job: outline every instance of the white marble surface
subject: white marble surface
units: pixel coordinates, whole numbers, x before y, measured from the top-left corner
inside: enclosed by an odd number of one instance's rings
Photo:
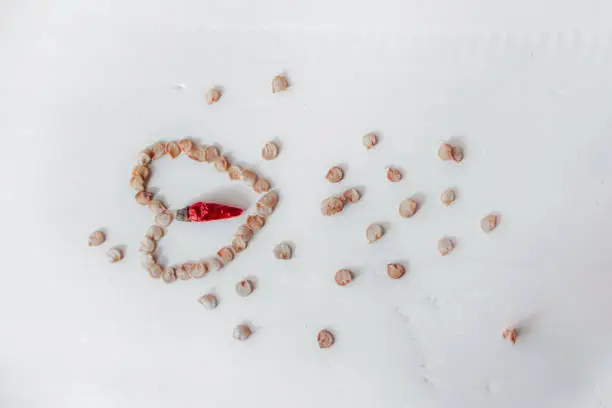
[[[612,263],[609,250],[612,131],[612,34],[607,30],[612,5],[597,1],[563,2],[440,1],[435,4],[383,0],[374,5],[344,1],[174,2],[57,0],[0,2],[0,136],[2,143],[0,204],[3,211],[3,279],[0,289],[0,406],[5,407],[355,407],[604,407],[612,405],[611,307]],[[153,217],[135,203],[128,182],[136,153],[151,142],[186,136],[222,145],[236,159],[263,172],[280,191],[282,201],[267,227],[231,266],[202,280],[169,286],[149,278],[139,266],[138,243]],[[252,205],[256,196],[202,164],[165,159],[155,165],[152,183],[174,208],[197,198],[228,198]],[[202,226],[172,225],[161,247],[170,263],[209,254],[229,240],[237,221]],[[318,206],[324,197],[354,185],[365,189],[363,200],[335,218],[322,218]],[[437,145],[448,138],[465,145],[465,161],[457,166],[436,159]],[[396,204],[414,194],[424,200],[422,208],[413,219],[403,220],[396,215]],[[368,246],[363,233],[370,222],[383,222],[391,228],[382,241]],[[502,213],[501,227],[488,236],[479,231],[478,220],[491,210]],[[258,151],[272,137],[282,141],[282,152],[276,161],[261,162]],[[273,259],[272,246],[286,239],[296,244],[294,260],[283,262]],[[408,261],[408,274],[397,282],[385,277],[384,265],[392,261]],[[293,86],[287,94],[271,95],[270,80],[279,72],[286,72]],[[324,182],[325,171],[338,162],[347,166],[346,179],[338,186]],[[445,234],[458,238],[457,250],[443,259],[436,252],[436,241]],[[232,339],[232,327],[244,321],[253,323],[255,335],[243,344]],[[92,250],[85,245],[90,231],[107,228],[109,245]],[[338,335],[334,348],[318,350],[315,333],[328,327]],[[351,286],[337,287],[333,272],[342,267],[354,268],[358,276]],[[244,300],[234,294],[235,282],[253,276],[258,289]],[[110,266],[103,254],[110,245],[127,245],[126,260]],[[502,328],[518,323],[524,332],[515,347],[501,340]],[[212,108],[204,104],[204,90],[216,84],[224,89],[222,100]],[[373,129],[382,133],[380,146],[366,153],[360,136]],[[384,168],[390,164],[405,169],[405,180],[395,185],[385,181]],[[219,307],[209,313],[196,300],[209,290],[219,294]],[[458,201],[444,209],[437,195],[449,185],[458,189]]]

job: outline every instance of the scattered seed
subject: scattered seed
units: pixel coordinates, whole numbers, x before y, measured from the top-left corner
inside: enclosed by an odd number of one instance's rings
[[[515,344],[519,333],[517,329],[515,328],[508,328],[503,331],[502,335],[504,339],[508,339],[512,344]]]
[[[152,200],[151,200],[147,207],[155,214],[159,214],[167,210],[167,208],[165,204],[161,201],[156,199]]]
[[[141,256],[141,265],[143,269],[147,270],[153,265],[156,263],[155,258],[152,254],[148,253],[143,253]]]
[[[381,225],[377,224],[371,224],[366,230],[366,237],[369,243],[372,243],[378,241],[384,234],[384,229]]]
[[[400,203],[398,210],[399,215],[403,218],[408,218],[413,216],[416,212],[418,208],[418,204],[415,200],[411,199],[406,199]]]
[[[369,150],[378,144],[378,139],[377,135],[373,132],[371,132],[363,136],[363,145],[367,148],[365,149]]]
[[[265,224],[265,217],[262,215],[259,214],[255,215],[251,215],[247,217],[246,223],[249,228],[254,232],[261,230]]]
[[[357,203],[360,199],[360,194],[358,190],[353,188],[343,192],[340,198],[344,203]]]
[[[215,88],[211,88],[206,94],[206,100],[208,105],[211,105],[215,103],[219,100],[221,96],[221,92]]]
[[[137,155],[137,163],[140,165],[147,165],[152,162],[151,161],[152,157],[152,152],[148,150],[144,150]]]
[[[462,161],[463,159],[463,151],[460,147],[456,146],[453,146],[452,151],[452,159],[457,163]]]
[[[208,264],[204,262],[197,262],[199,263],[194,263],[192,267],[189,272],[191,277],[192,278],[197,279],[201,278],[207,274],[209,270]]]
[[[233,338],[240,341],[244,341],[248,339],[251,336],[252,332],[250,328],[246,325],[239,325],[234,328],[233,333]]]
[[[396,168],[390,167],[386,169],[386,178],[391,182],[397,182],[401,181],[402,177],[403,177],[401,171]]]
[[[445,238],[441,238],[438,242],[438,249],[440,253],[442,256],[446,255],[453,250],[454,246],[453,242],[450,238],[444,237]]]
[[[108,250],[106,254],[107,258],[111,264],[119,261],[124,258],[123,257],[123,253],[119,248],[113,247]]]
[[[231,165],[227,170],[229,178],[234,181],[236,180],[240,180],[242,177],[242,170],[239,166],[235,165]]]
[[[482,230],[486,233],[488,233],[492,231],[497,227],[498,223],[498,217],[495,215],[491,214],[486,216],[481,220],[480,225]]]
[[[153,194],[149,192],[144,191],[140,191],[136,194],[135,198],[137,203],[141,205],[148,205],[151,201],[153,197]]]
[[[253,184],[253,188],[255,192],[260,193],[266,192],[270,190],[271,186],[269,182],[267,180],[263,179],[259,179]]]
[[[148,272],[151,277],[155,279],[159,279],[162,276],[163,272],[163,267],[157,263],[152,265],[148,268]]]
[[[286,77],[281,75],[277,75],[279,76],[275,76],[272,82],[272,93],[276,93],[287,90],[289,86],[289,85],[288,81]]]
[[[243,238],[239,237],[235,237],[232,242],[232,248],[235,253],[239,253],[245,250],[248,244],[247,243]]]
[[[228,170],[229,164],[228,160],[223,156],[220,156],[215,159],[213,163],[215,168],[220,172],[224,172]]]
[[[455,201],[456,195],[455,191],[452,189],[446,189],[441,193],[440,198],[441,202],[445,205],[448,206],[453,202]]]
[[[100,245],[105,242],[106,238],[105,232],[98,230],[96,231],[95,231],[89,236],[88,241],[88,245],[91,247],[95,247]]]
[[[266,160],[271,160],[275,159],[278,155],[279,151],[279,149],[276,143],[271,141],[265,144],[262,150],[262,158]]]
[[[330,331],[326,330],[321,330],[317,335],[317,340],[318,344],[321,349],[325,349],[331,347],[334,343],[334,337],[332,333]]]
[[[344,204],[342,200],[336,196],[332,196],[322,201],[321,206],[321,211],[324,216],[329,216],[334,215],[341,212],[344,208]]]
[[[130,180],[130,187],[137,191],[144,191],[145,189],[145,180],[139,175],[134,175]]]
[[[182,280],[189,280],[191,277],[191,272],[193,269],[193,264],[189,263],[185,263],[176,268],[175,271],[177,279]]]
[[[164,235],[164,230],[160,227],[156,225],[151,225],[147,231],[146,236],[156,241],[159,241]]]
[[[217,254],[221,259],[224,263],[228,263],[233,260],[234,256],[234,253],[231,247],[222,247],[217,253]]]
[[[161,275],[163,281],[167,283],[171,283],[177,280],[177,278],[176,269],[172,267],[168,267],[163,271],[162,276]]]
[[[249,169],[246,169],[242,171],[242,179],[247,185],[251,186],[255,186],[256,181],[257,182],[258,178],[257,174],[253,171]]]
[[[453,160],[453,146],[449,144],[443,144],[439,147],[438,152],[438,157],[444,161],[448,161]]]
[[[328,170],[325,178],[330,182],[332,183],[336,183],[341,181],[344,177],[344,173],[342,169],[339,167],[335,166]]]
[[[148,180],[150,176],[150,168],[144,165],[137,165],[132,171],[132,175],[137,175],[141,176],[144,180]]]
[[[265,195],[261,197],[257,203],[257,208],[259,213],[264,215],[268,215],[273,212],[278,202],[278,196],[275,192],[271,191],[265,194]]]
[[[179,141],[178,144],[182,152],[187,154],[192,150],[194,146],[192,141],[189,139],[183,139]]]
[[[213,163],[219,156],[220,158],[220,153],[219,149],[215,146],[207,146],[205,150],[205,161],[209,163]]]
[[[181,149],[177,142],[170,142],[166,145],[166,149],[168,153],[171,157],[173,159],[180,155],[181,151]]]
[[[155,241],[151,238],[147,236],[146,236],[141,240],[140,245],[140,252],[148,253],[152,253],[155,251],[156,245],[156,241]]]
[[[401,264],[393,263],[395,264],[388,264],[387,267],[387,274],[390,278],[394,279],[398,279],[402,277],[405,274],[406,270],[405,266]]]
[[[199,299],[199,302],[203,305],[206,310],[212,310],[216,308],[218,304],[218,301],[215,295],[212,294],[208,294],[203,296]]]
[[[353,274],[351,270],[347,269],[341,269],[336,272],[335,277],[335,281],[338,285],[343,286],[344,286],[352,282],[353,278]]]
[[[172,222],[173,220],[173,216],[170,212],[166,211],[160,213],[155,216],[155,224],[161,227],[165,227],[169,226]]]
[[[153,154],[152,159],[156,160],[162,157],[166,154],[166,147],[165,143],[161,142],[157,142],[151,146],[151,150]]]
[[[273,250],[273,253],[276,258],[280,260],[288,260],[292,258],[292,250],[291,246],[286,243],[280,243],[275,246]]]
[[[246,297],[248,296],[253,292],[254,288],[253,282],[247,279],[248,280],[242,280],[238,282],[235,286],[235,290],[238,295],[242,297]]]

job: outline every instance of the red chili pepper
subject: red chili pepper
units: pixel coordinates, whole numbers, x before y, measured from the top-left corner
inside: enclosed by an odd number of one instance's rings
[[[244,212],[241,208],[214,203],[201,202],[197,202],[177,211],[176,219],[180,221],[195,222],[205,222],[236,217],[242,214]]]

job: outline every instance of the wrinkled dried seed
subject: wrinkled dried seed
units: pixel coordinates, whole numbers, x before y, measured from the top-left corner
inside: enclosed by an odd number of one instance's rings
[[[502,335],[504,339],[508,339],[512,344],[515,344],[518,336],[518,330],[515,328],[508,328],[503,331]]]
[[[279,151],[279,149],[276,143],[271,141],[266,143],[262,150],[262,158],[266,160],[271,160],[275,159],[278,155]]]
[[[274,210],[278,202],[278,196],[274,191],[270,191],[260,198],[257,203],[257,208],[258,212],[262,214],[267,215],[271,214]]]
[[[267,180],[263,179],[259,179],[253,184],[253,188],[255,192],[260,193],[266,192],[270,190],[271,186],[269,182]]]
[[[147,166],[143,165],[137,165],[132,171],[132,175],[137,175],[141,176],[144,180],[148,180],[150,176],[150,170]]]
[[[167,207],[162,201],[155,199],[148,204],[148,209],[155,214],[159,214],[167,210]]]
[[[155,250],[156,246],[156,242],[151,238],[147,236],[146,236],[141,240],[140,245],[140,252],[149,253],[153,253]]]
[[[289,86],[289,85],[288,81],[286,77],[281,75],[277,75],[279,76],[275,76],[272,82],[272,93],[276,93],[287,90]]]
[[[209,270],[208,264],[204,262],[197,262],[199,263],[194,263],[189,271],[191,278],[197,279],[201,278],[207,274]]]
[[[415,200],[411,199],[406,199],[400,203],[398,210],[399,215],[403,218],[408,218],[413,216],[416,212],[418,208],[418,204]]]
[[[193,160],[199,162],[204,162],[205,160],[205,151],[202,147],[193,146],[191,150],[187,153],[188,157]]]
[[[145,180],[139,175],[134,175],[130,180],[130,187],[137,191],[144,191],[145,187]]]
[[[353,274],[351,270],[347,269],[341,269],[336,272],[335,277],[335,281],[338,285],[343,286],[344,286],[352,282],[353,278]]]
[[[340,198],[344,203],[357,203],[360,199],[360,194],[358,190],[353,188],[343,192]]]
[[[453,160],[453,156],[452,154],[453,150],[453,146],[449,144],[443,144],[439,147],[438,154],[439,158],[443,160],[444,161],[448,161]]]
[[[148,270],[152,265],[156,263],[155,261],[155,257],[151,254],[147,253],[142,253],[140,261],[141,261],[141,265],[143,269]]]
[[[175,270],[177,279],[183,280],[187,280],[191,279],[191,272],[193,269],[193,264],[189,263],[185,263],[181,265]]]
[[[192,149],[194,147],[193,142],[189,139],[183,139],[179,141],[178,144],[180,148],[183,153],[189,153]]]
[[[99,230],[95,231],[89,236],[88,241],[88,245],[91,247],[95,247],[100,245],[105,242],[106,238],[106,236],[104,232]]]
[[[231,165],[227,170],[229,178],[234,181],[236,180],[240,180],[242,177],[242,170],[239,166],[235,165]]]
[[[246,184],[250,186],[254,186],[257,181],[258,177],[256,173],[251,170],[247,169],[242,171],[242,179]]]
[[[280,260],[288,260],[292,258],[292,250],[291,246],[286,243],[280,243],[275,246],[273,250],[273,253],[276,258]]]
[[[366,237],[369,243],[372,243],[378,241],[384,234],[384,229],[381,225],[377,224],[371,224],[366,230]]]
[[[217,253],[217,254],[221,259],[224,263],[228,263],[234,259],[234,253],[231,247],[222,247]]]
[[[391,182],[397,182],[401,181],[402,177],[402,174],[400,170],[396,168],[390,167],[386,169],[386,178]]]
[[[497,226],[498,222],[498,217],[495,215],[491,214],[486,216],[480,221],[480,223],[481,229],[486,233],[488,233],[494,230]]]
[[[203,296],[199,299],[199,302],[203,305],[206,310],[212,310],[216,308],[218,304],[218,301],[216,297],[212,294],[208,294]]]
[[[211,105],[215,103],[219,100],[221,96],[221,92],[215,88],[211,88],[206,94],[206,100],[208,105]]]
[[[224,266],[223,262],[218,258],[214,258],[213,262],[214,262],[215,267],[217,271],[222,269]]]
[[[160,227],[156,225],[151,225],[147,231],[146,236],[151,238],[156,241],[160,240],[164,235],[164,230]]]
[[[160,213],[155,216],[155,224],[161,227],[166,227],[171,224],[173,220],[173,216],[170,212],[166,211],[165,211],[161,213]]]
[[[205,150],[205,161],[209,163],[213,163],[219,156],[220,158],[220,153],[219,149],[215,146],[207,146]]]
[[[162,276],[162,280],[167,283],[171,283],[175,281],[176,281],[177,278],[176,269],[172,267],[168,267],[163,271]]]
[[[137,156],[137,164],[142,165],[147,165],[151,163],[152,157],[152,152],[149,150],[145,149],[144,151],[140,152]]]
[[[452,159],[456,162],[461,162],[463,159],[463,151],[460,147],[456,146],[453,146],[452,151]]]
[[[334,337],[333,335],[330,331],[326,330],[321,330],[317,335],[317,340],[318,344],[321,349],[325,349],[331,347],[334,343]]]
[[[223,156],[220,156],[215,159],[213,163],[214,163],[214,167],[220,172],[224,172],[228,170],[229,164],[228,160]]]
[[[321,211],[324,216],[329,216],[334,215],[342,211],[344,207],[344,203],[339,197],[333,196],[326,199],[322,201],[321,206]]]
[[[166,154],[166,147],[165,143],[162,142],[158,142],[154,144],[150,148],[153,154],[152,159],[156,160],[160,158],[164,155]]]
[[[242,280],[238,282],[235,286],[235,290],[238,295],[242,297],[246,297],[248,296],[253,292],[254,288],[252,281],[248,280]]]
[[[106,254],[107,258],[111,264],[119,261],[124,258],[123,257],[123,253],[119,248],[113,247],[108,250]]]
[[[402,277],[405,274],[406,270],[405,266],[401,264],[388,264],[387,267],[387,274],[390,278],[394,279],[398,279]]]
[[[246,340],[251,336],[252,332],[250,328],[246,325],[239,325],[234,328],[233,333],[233,338],[237,340],[242,341]]]
[[[235,253],[239,253],[245,250],[247,246],[247,241],[240,237],[235,237],[232,242],[232,249],[233,249]]]
[[[174,142],[170,142],[166,145],[166,149],[168,153],[171,157],[173,159],[180,155],[181,151],[181,148],[178,143]]]
[[[246,223],[249,228],[254,232],[261,230],[265,224],[265,218],[263,215],[257,214],[255,215],[251,215],[247,217]]]
[[[344,178],[344,174],[343,170],[339,167],[336,166],[329,169],[325,177],[328,181],[332,183],[336,183],[340,181]]]
[[[456,195],[455,191],[452,189],[446,189],[441,193],[440,198],[441,202],[445,205],[448,206],[453,202],[455,201]]]
[[[440,253],[442,256],[446,255],[453,250],[454,246],[453,242],[450,238],[444,237],[445,238],[441,238],[438,242],[438,249]]]
[[[253,232],[251,228],[247,225],[242,225],[237,228],[237,229],[235,233],[235,237],[239,237],[245,241],[249,241],[252,237],[253,236]]]
[[[155,279],[159,279],[162,276],[163,272],[163,268],[161,265],[157,264],[153,264],[148,268],[148,272],[151,277]]]
[[[153,194],[149,192],[143,191],[139,191],[135,196],[136,202],[141,205],[148,205],[151,201],[153,197]]]
[[[373,132],[371,132],[363,136],[363,144],[368,150],[378,144],[378,139],[377,135]]]

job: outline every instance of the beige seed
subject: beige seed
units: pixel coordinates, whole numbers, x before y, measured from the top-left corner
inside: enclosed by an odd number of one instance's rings
[[[159,279],[162,275],[164,270],[162,266],[156,263],[152,265],[148,268],[148,272],[151,277],[155,279]]]
[[[399,204],[398,211],[399,215],[403,218],[407,218],[411,217],[417,212],[418,208],[418,204],[415,200],[411,199],[406,199]]]
[[[160,227],[156,225],[151,225],[147,231],[146,236],[156,241],[159,241],[164,235],[164,230]]]
[[[444,256],[446,255],[453,250],[454,246],[453,242],[450,238],[444,237],[445,238],[441,238],[438,242],[438,248],[440,255]]]
[[[177,280],[177,278],[176,269],[172,267],[165,268],[161,276],[163,281],[167,283],[171,283]]]
[[[187,154],[192,150],[194,146],[192,141],[189,139],[183,139],[179,141],[178,144],[182,152]]]
[[[132,175],[137,175],[141,176],[144,180],[148,180],[150,176],[150,170],[147,166],[143,165],[137,165],[132,171]]]
[[[336,272],[335,277],[335,281],[338,285],[343,286],[344,286],[352,282],[353,278],[353,274],[351,270],[347,269],[341,269]]]
[[[394,279],[398,279],[402,277],[405,274],[406,270],[405,266],[401,264],[393,263],[395,264],[388,264],[387,267],[387,274],[390,278]]]
[[[508,328],[503,331],[502,336],[504,339],[508,339],[512,344],[515,344],[518,336],[519,334],[517,329],[515,328]]]
[[[181,151],[181,148],[178,143],[174,142],[170,142],[166,145],[166,149],[168,153],[171,157],[173,159],[180,155]]]
[[[267,215],[271,214],[274,210],[278,202],[278,196],[274,191],[270,191],[260,198],[257,203],[257,209],[260,214]]]
[[[330,168],[325,176],[326,180],[332,183],[337,183],[341,181],[344,177],[344,173],[342,169],[339,167],[335,166],[331,168]]]
[[[173,215],[169,212],[167,211],[163,211],[165,212],[160,213],[155,216],[155,224],[163,228],[168,226],[172,223],[173,219]]]
[[[403,177],[401,172],[398,168],[390,167],[386,169],[386,178],[391,182],[397,182],[401,181],[402,177]]]
[[[139,175],[134,175],[130,180],[130,187],[137,191],[144,191],[145,189],[145,180]]]
[[[249,228],[254,232],[261,230],[265,224],[265,217],[262,215],[259,214],[255,215],[251,215],[247,217],[246,223]]]
[[[111,264],[119,261],[124,258],[123,257],[123,253],[119,248],[115,247],[113,247],[108,250],[106,254],[107,258]]]
[[[146,236],[141,240],[140,245],[140,252],[148,253],[152,253],[155,251],[156,245],[156,241],[155,241],[151,238],[147,236]]]
[[[166,147],[165,143],[161,142],[157,142],[151,146],[151,150],[153,153],[152,160],[156,160],[162,157],[166,154]]]
[[[209,269],[208,264],[204,262],[197,262],[199,263],[194,263],[192,267],[189,271],[191,278],[198,279],[202,278],[203,277],[208,273]]]
[[[242,280],[238,282],[235,286],[235,290],[238,295],[242,297],[246,297],[248,296],[253,292],[254,288],[253,282],[247,279],[246,280]]]
[[[453,146],[451,155],[453,160],[458,163],[462,161],[463,159],[463,151],[460,147],[456,146]]]
[[[240,341],[244,341],[248,339],[251,336],[252,332],[250,328],[246,325],[239,325],[234,328],[233,333],[233,338]]]
[[[353,188],[354,189],[350,189],[343,192],[340,198],[344,203],[357,203],[360,199],[360,194],[358,190]]]
[[[191,150],[187,154],[189,158],[197,162],[205,162],[205,151],[202,147],[193,146]]]
[[[453,150],[453,146],[449,144],[443,144],[439,147],[438,152],[438,157],[444,161],[448,161],[453,160],[453,153],[452,155]]]
[[[270,183],[267,180],[263,179],[258,179],[253,185],[253,190],[258,193],[261,193],[269,191],[271,187]]]
[[[278,155],[279,151],[279,149],[276,143],[271,141],[266,143],[262,150],[262,158],[266,160],[271,160],[275,159]]]
[[[234,181],[239,180],[242,178],[242,170],[239,166],[235,165],[231,165],[228,169],[227,172],[230,179],[230,180]]]
[[[378,139],[377,135],[373,132],[371,132],[363,136],[363,145],[367,148],[365,149],[369,150],[378,144]]]
[[[280,243],[275,246],[273,250],[273,253],[276,258],[280,260],[288,260],[292,258],[292,250],[291,246],[286,243]]]
[[[218,304],[218,301],[216,297],[212,294],[208,294],[203,296],[199,299],[199,302],[203,305],[206,310],[212,310],[216,308]]]
[[[211,88],[206,94],[206,101],[208,105],[211,105],[215,103],[219,100],[221,96],[221,92],[217,89],[215,88]]]
[[[249,241],[252,237],[253,236],[253,232],[251,228],[247,225],[242,225],[237,228],[235,235],[235,237],[239,237],[245,241]]]
[[[277,75],[279,76],[275,76],[272,82],[272,93],[276,93],[287,90],[289,86],[289,85],[288,81],[286,77],[281,75]]]
[[[159,214],[167,210],[167,208],[165,204],[161,201],[156,199],[152,200],[151,201],[148,205],[149,210],[154,214]]]
[[[325,349],[331,347],[334,343],[335,340],[333,335],[330,331],[326,330],[321,330],[317,335],[317,340],[318,344],[321,349]]]
[[[187,280],[191,279],[191,272],[193,268],[193,264],[189,263],[185,263],[181,265],[175,270],[177,279],[182,280]]]
[[[205,161],[209,163],[213,163],[219,156],[220,158],[220,153],[219,149],[215,146],[207,146],[205,150]]]
[[[494,230],[497,226],[498,222],[498,217],[495,215],[491,214],[486,216],[481,220],[480,225],[482,230],[486,233],[488,233]]]
[[[366,237],[369,243],[372,243],[378,241],[384,234],[384,229],[381,225],[377,224],[371,224],[366,230]]]
[[[105,242],[106,238],[106,236],[104,232],[99,230],[95,231],[89,236],[88,241],[88,245],[91,247],[95,247],[100,245]]]
[[[135,198],[137,203],[141,205],[148,205],[151,201],[153,197],[153,194],[149,192],[144,191],[140,191],[136,194]]]
[[[213,262],[214,262],[215,267],[217,271],[221,270],[224,266],[223,262],[218,258],[214,258]]]
[[[247,248],[247,241],[240,237],[235,237],[232,242],[232,248],[235,253],[239,253],[243,251]]]
[[[224,263],[228,263],[234,259],[234,253],[231,247],[222,247],[217,253],[217,254],[221,259]]]
[[[455,201],[456,195],[455,191],[452,189],[446,189],[441,193],[440,198],[441,202],[445,205],[448,206],[453,202]]]
[[[344,207],[344,203],[339,197],[334,196],[326,199],[322,201],[321,206],[321,211],[324,216],[329,216],[334,215],[341,212]]]
[[[153,265],[156,263],[155,258],[152,254],[146,253],[142,253],[140,261],[141,261],[141,265],[143,269],[147,270]]]
[[[151,163],[152,157],[152,153],[150,150],[146,149],[144,151],[140,152],[137,156],[137,164],[142,165],[147,165]]]
[[[223,156],[220,156],[215,159],[213,164],[216,169],[220,172],[224,172],[228,170],[229,164],[228,160]]]
[[[242,171],[242,179],[246,184],[250,186],[254,186],[257,181],[258,177],[256,173],[249,169],[247,169]]]

